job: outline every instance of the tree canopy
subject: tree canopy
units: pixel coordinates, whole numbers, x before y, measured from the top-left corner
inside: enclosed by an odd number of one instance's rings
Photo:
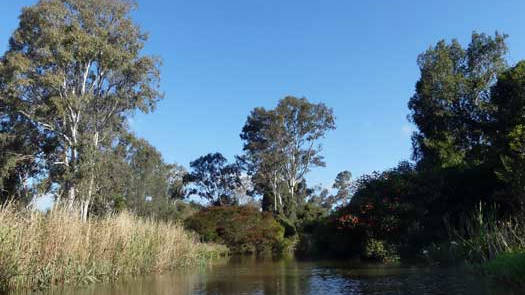
[[[8,52],[1,58],[0,73],[2,105],[13,121],[27,122],[26,126],[39,136],[32,139],[42,138],[45,143],[40,161],[45,168],[48,182],[56,185],[58,197],[66,196],[70,204],[78,201],[82,202],[83,215],[86,215],[94,194],[95,168],[103,145],[110,145],[117,134],[126,128],[126,118],[136,110],[147,112],[153,109],[161,95],[157,89],[159,79],[158,58],[142,55],[141,51],[148,36],[131,20],[130,14],[135,5],[132,1],[76,0],[41,0],[36,5],[23,9],[19,26],[10,39]]]
[[[324,166],[320,141],[328,131],[335,128],[333,111],[321,103],[317,104],[311,103],[305,98],[298,98],[289,96],[279,101],[275,109],[269,110],[262,108],[255,108],[248,117],[240,136],[244,143],[244,154],[241,158],[246,164],[249,174],[253,176],[253,181],[259,194],[263,195],[263,207],[267,210],[272,210],[277,213],[282,212],[286,216],[293,219],[301,196],[297,195],[300,184],[312,167]]]

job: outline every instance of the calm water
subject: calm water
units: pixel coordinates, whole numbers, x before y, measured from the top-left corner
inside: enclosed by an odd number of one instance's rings
[[[343,294],[459,294],[481,295],[485,294],[504,295],[525,294],[518,291],[492,285],[485,279],[467,274],[466,272],[455,269],[439,269],[393,266],[367,265],[332,262],[302,262],[291,259],[277,260],[264,260],[248,257],[233,258],[229,261],[209,268],[123,280],[112,284],[91,286],[82,288],[69,288],[46,291],[45,295],[124,295],[211,294],[328,294],[332,295]]]

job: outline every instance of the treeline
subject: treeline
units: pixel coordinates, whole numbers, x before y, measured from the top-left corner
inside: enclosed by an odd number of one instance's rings
[[[198,197],[214,206],[250,205],[266,212],[257,216],[253,224],[267,221],[268,227],[263,229],[275,234],[267,240],[255,239],[248,245],[237,248],[261,249],[260,244],[271,244],[271,248],[284,248],[284,238],[295,237],[303,216],[318,215],[349,197],[350,172],[343,172],[338,178],[339,193],[332,195],[309,188],[304,178],[312,167],[324,166],[320,142],[326,133],[335,128],[333,111],[321,103],[311,103],[306,98],[286,97],[273,109],[255,108],[249,115],[241,135],[244,145],[244,152],[230,162],[219,153],[210,153],[190,162],[190,172],[176,164],[165,163],[160,153],[146,141],[135,136],[127,125],[134,112],[152,112],[163,95],[159,90],[160,59],[141,53],[148,36],[132,21],[131,14],[136,5],[133,1],[71,0],[43,0],[22,10],[19,25],[10,38],[8,50],[0,57],[0,201],[29,205],[38,197],[53,196],[55,208],[65,208],[85,221],[90,217],[103,217],[126,209],[140,216],[169,220],[185,220],[204,206],[191,201]],[[239,213],[260,211],[240,208]],[[218,223],[214,231],[224,228],[224,223]]]
[[[320,143],[325,134],[335,128],[333,111],[323,104],[310,103],[306,98],[285,97],[272,109],[256,108],[250,113],[242,130],[243,152],[232,165],[221,156],[211,154],[194,161],[191,166],[195,192],[210,199],[215,205],[238,204],[235,191],[228,189],[226,183],[236,185],[241,177],[248,177],[252,184],[242,191],[247,195],[260,197],[262,211],[271,212],[285,230],[284,237],[295,244],[297,253],[353,257],[384,261],[407,259],[423,259],[434,263],[469,262],[489,262],[503,254],[523,251],[525,146],[525,61],[510,66],[506,59],[506,35],[473,33],[471,41],[465,48],[456,41],[440,41],[417,58],[421,74],[408,105],[410,112],[409,119],[417,128],[412,137],[413,159],[386,171],[365,175],[352,182],[350,172],[344,171],[337,176],[331,190],[308,186],[305,177],[312,167],[324,166]]]
[[[53,194],[57,206],[79,211],[82,220],[128,209],[140,215],[170,220],[186,220],[186,226],[199,232],[203,240],[218,241],[240,251],[256,252],[296,247],[299,252],[343,256],[358,256],[378,260],[394,260],[400,257],[418,256],[431,260],[454,260],[460,257],[472,261],[488,261],[501,254],[525,249],[522,240],[525,184],[525,61],[510,66],[506,59],[506,35],[472,34],[471,42],[464,48],[458,41],[440,41],[418,57],[420,76],[408,104],[410,121],[418,128],[412,137],[413,159],[388,170],[363,176],[352,182],[350,171],[339,172],[331,188],[312,187],[305,180],[311,168],[324,166],[321,143],[326,134],[335,129],[335,117],[332,109],[323,104],[292,96],[284,97],[272,108],[255,107],[248,115],[240,135],[243,151],[232,160],[215,151],[191,161],[188,172],[181,166],[164,162],[160,153],[146,141],[133,135],[127,123],[135,111],[151,112],[162,97],[159,91],[159,59],[140,53],[148,37],[129,17],[134,5],[131,1],[73,0],[47,0],[22,10],[19,28],[11,36],[8,50],[0,59],[0,197],[3,202],[13,199],[27,204],[36,196]],[[189,201],[199,196],[210,208]]]
[[[165,163],[160,153],[146,141],[135,136],[129,129],[128,120],[136,111],[151,112],[163,95],[159,91],[160,59],[140,53],[148,37],[131,19],[130,12],[136,7],[132,1],[57,1],[43,1],[22,10],[18,27],[9,39],[9,48],[0,59],[0,199],[29,203],[37,196],[52,195],[56,205],[79,208],[84,221],[90,215],[102,215],[128,208],[139,214],[175,218],[201,206],[177,201],[192,196],[198,196],[214,205],[230,205],[253,202],[254,195],[262,196],[264,209],[291,220],[296,219],[297,209],[308,193],[304,177],[311,167],[324,165],[318,143],[328,130],[334,129],[333,111],[322,104],[312,104],[303,98],[287,97],[273,110],[257,108],[250,114],[241,136],[245,143],[245,153],[230,163],[219,152],[205,155],[190,163],[191,172],[176,164]]]
[[[380,260],[396,259],[399,255],[410,258],[417,257],[440,263],[467,261],[477,263],[491,261],[509,253],[523,252],[525,248],[524,238],[525,146],[525,61],[510,66],[506,59],[507,47],[505,43],[506,36],[497,33],[493,36],[473,32],[470,44],[465,49],[455,40],[449,43],[442,40],[419,56],[420,79],[416,82],[415,93],[409,100],[410,120],[418,127],[412,137],[414,161],[401,163],[392,169],[363,176],[354,183],[355,192],[349,205],[339,209],[319,227],[317,232],[318,250],[344,255],[357,255]],[[506,261],[491,273],[499,273],[503,268],[512,269],[515,275],[520,272]]]

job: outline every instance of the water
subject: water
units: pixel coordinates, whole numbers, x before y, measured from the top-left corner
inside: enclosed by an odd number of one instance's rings
[[[190,271],[168,273],[137,278],[124,279],[114,283],[94,285],[81,288],[69,288],[49,290],[42,294],[49,295],[144,295],[162,295],[195,294],[199,295],[224,294],[285,294],[289,295],[324,294],[336,295],[341,294],[399,294],[432,295],[436,294],[509,295],[525,294],[518,290],[513,291],[506,287],[494,285],[485,278],[478,277],[458,269],[444,269],[401,266],[369,265],[328,261],[308,262],[291,259],[274,260],[270,259],[258,259],[251,257],[233,257],[229,262]]]

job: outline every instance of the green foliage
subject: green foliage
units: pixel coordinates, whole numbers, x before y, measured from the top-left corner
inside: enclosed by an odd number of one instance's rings
[[[209,153],[189,163],[192,169],[191,173],[187,174],[186,181],[192,184],[192,187],[187,194],[192,195],[197,195],[207,200],[214,205],[236,205],[238,202],[236,194],[236,190],[241,184],[241,173],[239,165],[235,164],[227,164],[227,160],[221,153]]]
[[[331,223],[334,228],[333,231],[349,232],[355,232],[354,236],[360,236],[360,243],[366,244],[368,240],[380,240],[399,247],[407,247],[409,243],[409,237],[418,231],[419,206],[423,205],[418,198],[415,188],[418,178],[413,166],[406,162],[401,164],[396,168],[380,173],[375,173],[371,175],[366,175],[356,181],[355,186],[355,192],[349,204],[336,211],[333,215]]]
[[[166,164],[157,150],[146,141],[131,134],[127,134],[119,137],[114,146],[101,153],[102,161],[99,161],[96,167],[97,174],[95,180],[97,186],[93,193],[94,199],[90,208],[90,214],[100,216],[127,209],[142,217],[151,217],[162,220],[181,220],[199,209],[193,209],[192,205],[185,203],[182,199],[184,194],[185,186],[183,179],[187,172],[181,167],[175,164]]]
[[[281,215],[292,221],[296,220],[297,209],[303,201],[305,194],[301,195],[300,191],[305,176],[312,167],[325,165],[323,159],[319,142],[327,132],[335,128],[335,122],[333,111],[322,103],[315,104],[310,102],[305,98],[299,98],[288,96],[281,100],[274,109],[255,108],[248,117],[240,137],[244,142],[244,155],[240,157],[252,178],[257,193],[263,196],[263,209]]]
[[[232,253],[252,253],[259,254],[270,253],[279,254],[286,250],[286,245],[287,241],[284,238],[284,228],[268,213],[262,213],[257,209],[252,207],[234,206],[222,206],[220,207],[209,207],[203,209],[186,220],[186,226],[198,233],[203,241],[210,241],[226,245],[229,247]]]
[[[8,51],[0,59],[0,90],[2,119],[7,116],[12,126],[23,121],[27,122],[24,129],[17,129],[14,135],[31,138],[31,143],[41,140],[31,155],[41,160],[40,175],[46,175],[47,188],[54,188],[58,196],[67,197],[70,208],[76,202],[80,202],[84,220],[95,197],[95,191],[100,183],[97,178],[101,163],[107,159],[107,148],[111,149],[115,139],[127,129],[126,118],[136,110],[147,112],[153,110],[161,95],[158,91],[159,71],[159,62],[155,57],[141,55],[147,36],[131,19],[131,12],[135,6],[132,1],[118,0],[114,1],[94,0],[50,0],[39,2],[33,6],[25,8],[20,16],[20,23],[10,39]],[[16,145],[13,152],[19,154]]]
[[[483,160],[484,151],[486,145],[483,127],[488,114],[491,108],[488,102],[490,98],[490,89],[496,78],[506,67],[505,56],[507,49],[505,42],[506,35],[496,33],[494,37],[483,34],[473,33],[471,41],[466,49],[462,48],[458,41],[454,39],[449,45],[444,41],[439,42],[418,57],[418,64],[420,68],[421,76],[416,85],[416,90],[408,105],[411,112],[410,118],[417,125],[418,130],[413,137],[415,158],[426,165],[445,168],[454,166],[476,164]]]
[[[497,257],[485,264],[482,268],[485,273],[490,276],[497,280],[514,285],[521,287],[525,287],[525,253],[521,252],[519,253],[506,253],[498,255]]]
[[[506,192],[499,195],[499,197],[508,204],[510,208],[524,209],[525,195],[525,131],[524,133],[525,120],[523,114],[525,107],[525,62],[521,61],[515,66],[502,73],[498,78],[498,81],[492,90],[492,94],[490,102],[493,106],[494,110],[489,124],[490,128],[488,133],[493,146],[495,161],[497,162],[496,175],[508,185]]]
[[[32,129],[28,121],[19,116],[8,114],[8,107],[4,104],[4,100],[0,98],[0,203],[7,201],[9,199],[15,199],[19,202],[28,203],[35,190],[27,186],[27,180],[38,175],[39,170],[36,155],[40,155],[40,150],[51,143]]]
[[[373,239],[369,239],[365,241],[364,252],[364,258],[374,261],[383,262],[396,262],[400,259],[395,249],[395,248],[389,245],[384,241]]]

